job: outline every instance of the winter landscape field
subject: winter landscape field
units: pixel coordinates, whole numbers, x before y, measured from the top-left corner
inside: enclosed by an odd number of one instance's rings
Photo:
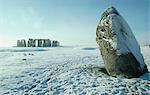
[[[0,0],[0,95],[150,95],[150,22],[150,0]]]
[[[72,46],[65,46],[67,47],[45,48],[19,48],[15,47],[9,48],[0,48],[0,95],[117,95],[115,94],[122,95],[146,95],[150,94],[150,74],[149,72],[138,78],[127,79],[123,78],[115,78],[108,75],[104,67],[104,64],[99,51],[97,47]],[[148,70],[150,70],[150,48],[147,46],[142,46],[141,48],[144,58],[145,62],[148,67]]]

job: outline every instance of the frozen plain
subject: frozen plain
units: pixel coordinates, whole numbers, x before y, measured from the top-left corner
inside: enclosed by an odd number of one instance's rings
[[[45,48],[14,48],[16,47],[10,48],[0,48],[0,95],[117,95],[129,95],[133,94],[138,95],[146,95],[150,94],[150,73],[148,72],[139,78],[126,79],[124,78],[116,78],[108,76],[104,68],[104,64],[98,49],[94,47],[74,46],[69,46],[67,47]],[[145,46],[140,48],[144,57],[145,62],[147,65],[150,72],[150,48]]]

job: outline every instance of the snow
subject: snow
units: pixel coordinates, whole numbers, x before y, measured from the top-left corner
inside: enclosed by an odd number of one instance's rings
[[[108,40],[113,48],[116,50],[118,55],[132,53],[140,64],[141,69],[144,69],[145,64],[144,61],[143,57],[141,53],[140,47],[138,43],[129,26],[125,20],[123,18],[117,11],[114,7],[109,7],[108,9],[107,7],[107,11],[106,9],[104,13],[108,16],[104,16],[101,21],[102,26],[106,26],[110,27],[110,28],[115,35],[113,38],[114,39],[105,39],[103,40]]]
[[[1,55],[0,56],[0,95],[23,95],[27,94],[32,95],[107,95],[111,94],[112,95],[116,94],[120,95],[125,94],[146,94],[150,93],[150,88],[149,84],[150,84],[149,72],[145,74],[139,78],[128,79],[120,78],[116,78],[108,76],[104,68],[103,69],[104,64],[99,52],[99,50],[95,47],[83,47],[78,46],[74,47],[68,47],[46,48],[1,48],[0,51]],[[144,58],[149,70],[150,70],[150,47],[142,47],[142,53],[144,54]]]

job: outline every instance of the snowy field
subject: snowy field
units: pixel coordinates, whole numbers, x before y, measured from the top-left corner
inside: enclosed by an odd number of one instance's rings
[[[107,75],[106,70],[105,72],[103,61],[97,48],[91,48],[81,47],[68,47],[46,48],[15,48],[17,47],[9,48],[0,48],[0,95],[116,95],[114,94],[123,95],[146,95],[150,94],[150,73],[145,74],[139,78],[128,79],[120,78],[115,78]],[[145,62],[147,65],[150,72],[150,48],[145,46],[146,47],[142,47],[142,52],[144,56]]]

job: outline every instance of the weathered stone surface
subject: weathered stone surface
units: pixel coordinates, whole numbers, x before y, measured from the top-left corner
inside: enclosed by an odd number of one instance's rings
[[[22,46],[21,44],[22,47],[26,47],[26,42],[23,38],[21,41]]]
[[[17,40],[17,47],[21,47],[21,41],[19,40]]]
[[[137,41],[132,33],[131,29],[130,28],[126,22],[114,7],[111,6],[103,13],[100,21],[97,27],[96,34],[96,40],[99,46],[100,51],[105,64],[106,69],[109,75],[117,77],[118,76],[130,78],[134,77],[138,77],[144,73],[148,71],[146,64],[144,63],[144,59],[141,53],[140,48]]]
[[[42,47],[42,40],[40,38],[38,41],[38,47]]]
[[[26,47],[26,42],[23,38],[22,40],[17,40],[17,47]]]
[[[35,43],[34,39],[31,39],[31,37],[28,41],[28,47],[34,47]]]
[[[44,41],[43,39],[43,47],[50,47],[51,45],[51,41],[49,39],[45,39]]]
[[[59,42],[57,41],[53,41],[52,43],[52,47],[56,47],[59,46]]]

